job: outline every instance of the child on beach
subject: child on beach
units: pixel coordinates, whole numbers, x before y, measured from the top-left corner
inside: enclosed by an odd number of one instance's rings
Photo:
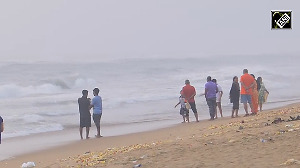
[[[183,123],[187,122],[185,121],[189,122],[189,110],[187,108],[186,101],[184,95],[183,96],[182,91],[180,92],[181,96],[179,98],[179,102],[176,104],[174,108],[175,108],[180,104],[181,106],[180,111],[180,115],[182,115],[183,119]]]
[[[258,85],[257,89],[259,94],[258,96],[258,100],[259,106],[260,111],[262,111],[262,104],[266,102],[266,97],[269,93],[269,92],[265,87],[264,83],[262,81],[262,77],[258,77],[257,80],[257,87]]]
[[[3,119],[0,115],[0,145],[1,143],[1,132],[5,131],[4,130],[4,126]]]
[[[215,115],[215,119],[216,119],[218,118],[217,113],[217,109],[218,107],[221,117],[223,117],[222,111],[221,100],[223,94],[222,87],[218,84],[216,79],[212,79],[212,83],[213,82],[217,85],[218,91],[216,95],[216,103],[217,107],[216,105]]]

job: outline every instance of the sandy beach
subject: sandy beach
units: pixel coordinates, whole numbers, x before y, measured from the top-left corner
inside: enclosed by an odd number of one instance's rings
[[[119,0],[107,1],[92,0],[85,2],[77,0],[67,1],[8,1],[1,1],[0,9],[1,33],[0,44],[0,107],[1,125],[5,127],[1,133],[0,156],[0,168],[21,168],[23,163],[34,163],[36,168],[96,168],[100,167],[115,168],[254,168],[300,168],[300,71],[299,22],[300,0],[282,1],[241,1],[237,0],[221,1],[179,1],[169,0],[123,1]],[[256,112],[257,102],[264,102],[263,111],[254,116],[245,116],[243,104],[239,103],[239,117],[231,118],[232,105],[238,105],[237,99],[233,102],[232,85],[241,101],[246,97],[250,103],[249,94],[254,95],[252,112]],[[97,121],[91,117],[91,128],[87,139],[80,139],[86,136],[86,128],[80,136],[80,121],[82,127],[84,118],[89,127],[89,119],[82,116],[84,110],[86,115],[101,113],[101,132]],[[184,120],[179,112],[184,105],[183,97],[192,106],[189,114],[190,123],[180,123]],[[213,109],[216,92],[223,112],[217,111],[218,119],[214,120]],[[215,79],[218,86],[210,82]],[[247,73],[254,76],[255,82]],[[90,105],[86,98],[91,98]],[[257,101],[257,90],[260,95]],[[198,117],[193,115],[197,111]]]
[[[59,167],[115,167],[117,168],[128,167],[199,167],[286,167],[293,168],[300,167],[300,146],[299,142],[300,134],[300,120],[289,121],[293,117],[300,115],[300,103],[284,107],[271,110],[264,111],[255,116],[232,118],[227,117],[218,119],[214,121],[209,121],[205,120],[198,123],[194,122],[183,124],[179,124],[173,127],[145,132],[112,137],[94,138],[74,142],[66,145],[53,147],[49,149],[26,154],[7,160],[0,161],[0,167],[5,168],[20,167],[22,163],[31,161],[36,163],[36,167],[54,168]],[[243,110],[240,110],[240,116],[243,116]],[[276,120],[277,117],[284,121]]]

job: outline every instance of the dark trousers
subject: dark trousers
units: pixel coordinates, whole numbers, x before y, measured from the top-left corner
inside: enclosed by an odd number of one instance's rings
[[[214,119],[216,110],[216,98],[208,98],[206,99],[207,103],[208,107],[209,107],[209,111],[211,119]]]

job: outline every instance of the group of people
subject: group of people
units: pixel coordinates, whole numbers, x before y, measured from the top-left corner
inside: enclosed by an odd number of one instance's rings
[[[269,93],[264,84],[261,77],[258,77],[256,80],[254,75],[252,74],[248,74],[248,70],[244,68],[243,73],[243,74],[240,79],[241,87],[240,91],[239,93],[239,88],[238,77],[234,76],[233,81],[232,87],[230,91],[230,99],[233,104],[232,117],[234,117],[234,112],[236,117],[238,116],[239,102],[239,96],[241,100],[241,103],[243,103],[245,112],[245,116],[252,115],[256,115],[258,112],[258,106],[260,111],[262,111],[262,105],[266,100],[266,98]],[[249,115],[248,108],[248,104],[249,104],[251,111]]]
[[[233,103],[232,113],[231,118],[238,117],[239,103],[239,99],[243,103],[245,112],[245,116],[252,115],[256,115],[258,111],[258,106],[261,112],[262,110],[262,105],[266,100],[266,94],[269,94],[268,90],[265,87],[261,77],[256,78],[253,74],[248,74],[248,70],[244,68],[243,73],[240,79],[240,85],[237,76],[233,76],[233,82],[230,91],[230,102]],[[100,122],[102,114],[102,99],[99,95],[99,89],[94,87],[93,92],[94,96],[92,100],[88,97],[88,90],[82,90],[82,97],[78,99],[79,110],[80,116],[80,126],[79,130],[81,139],[83,139],[83,128],[86,127],[86,139],[89,139],[89,133],[91,125],[91,115],[90,111],[93,107],[93,120],[95,124],[97,129],[97,133],[95,136],[98,138],[102,137],[100,133]],[[221,99],[223,94],[222,87],[217,84],[217,80],[210,77],[212,76],[207,76],[207,82],[205,85],[205,89],[203,94],[200,94],[200,96],[204,95],[209,109],[210,119],[211,120],[217,119],[217,108],[219,109],[221,117],[223,117],[221,103]],[[189,122],[189,109],[192,109],[197,123],[199,122],[197,110],[195,100],[196,93],[196,89],[191,85],[189,80],[185,80],[185,85],[180,92],[179,102],[175,105],[175,109],[180,103],[180,113],[183,118],[183,122]],[[0,145],[1,143],[1,133],[4,129],[3,119],[0,115]],[[249,114],[248,109],[248,103],[251,109],[251,114]]]
[[[82,93],[82,97],[78,99],[79,110],[80,116],[80,126],[79,130],[81,139],[83,139],[83,128],[86,127],[86,139],[89,139],[89,132],[91,125],[91,116],[90,109],[94,108],[93,109],[93,120],[95,124],[97,129],[97,134],[94,136],[98,138],[102,137],[100,133],[100,122],[102,114],[102,99],[99,95],[99,90],[98,88],[94,88],[93,91],[94,99],[93,97],[92,102],[90,98],[88,98],[88,92],[87,90],[83,90]],[[0,115],[0,145],[1,143],[1,132],[5,131],[4,130],[4,124],[3,119]]]
[[[92,102],[90,98],[88,98],[88,92],[87,90],[83,90],[82,93],[82,97],[78,99],[79,110],[80,116],[80,126],[79,130],[81,139],[83,139],[83,128],[86,127],[86,139],[89,139],[89,132],[91,125],[91,116],[90,109],[94,108],[93,109],[93,120],[95,124],[97,129],[97,134],[94,136],[98,138],[102,137],[100,133],[100,122],[102,114],[102,99],[99,95],[99,90],[98,88],[94,88],[93,91],[94,99],[93,97]]]
[[[222,88],[221,86],[217,84],[217,80],[216,79],[212,79],[210,75],[207,78],[207,82],[205,85],[205,90],[203,94],[200,94],[200,96],[204,95],[206,99],[209,110],[210,116],[210,120],[214,120],[217,116],[217,108],[219,109],[221,117],[223,117],[222,109],[221,104],[221,98],[223,94]],[[180,113],[183,117],[183,122],[189,122],[189,109],[191,108],[194,113],[197,122],[199,122],[198,115],[197,111],[194,97],[196,96],[196,91],[194,87],[190,85],[190,81],[186,79],[185,84],[185,85],[180,92],[181,96],[179,98],[179,102],[175,105],[175,109],[180,103],[181,108],[180,109]]]
[[[243,74],[240,79],[241,87],[240,86],[237,75],[233,77],[233,81],[229,96],[231,104],[233,103],[232,113],[231,118],[238,117],[239,101],[244,104],[244,108],[246,113],[245,116],[252,115],[256,115],[258,111],[258,105],[261,112],[262,110],[262,105],[266,100],[266,94],[269,94],[262,81],[262,77],[258,77],[256,81],[254,74],[249,75],[247,69],[243,69]],[[200,94],[200,96],[204,95],[209,109],[210,119],[211,120],[217,119],[217,108],[219,111],[222,118],[223,114],[221,103],[221,99],[223,95],[222,87],[218,84],[216,79],[212,79],[210,75],[207,78],[207,82],[205,85],[205,89],[203,94]],[[186,79],[185,85],[180,92],[179,102],[175,105],[175,109],[180,104],[180,114],[183,118],[183,122],[189,122],[189,108],[193,111],[197,122],[199,122],[198,115],[195,102],[196,91],[194,87],[190,85],[190,81]],[[248,103],[251,109],[251,114],[249,114],[248,109]]]
[[[195,116],[196,120],[196,122],[199,122],[198,115],[197,111],[194,97],[196,96],[196,91],[194,87],[195,86],[190,85],[190,81],[188,80],[186,80],[185,83],[185,85],[180,92],[181,96],[179,98],[179,102],[175,105],[175,109],[180,103],[181,107],[180,110],[180,114],[181,114],[183,118],[183,122],[189,122],[189,109],[193,109],[192,110]]]

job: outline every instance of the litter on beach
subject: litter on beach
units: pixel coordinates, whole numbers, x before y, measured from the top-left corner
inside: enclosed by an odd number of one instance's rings
[[[36,166],[34,162],[26,162],[28,163],[23,163],[21,167],[22,168],[32,168]]]

